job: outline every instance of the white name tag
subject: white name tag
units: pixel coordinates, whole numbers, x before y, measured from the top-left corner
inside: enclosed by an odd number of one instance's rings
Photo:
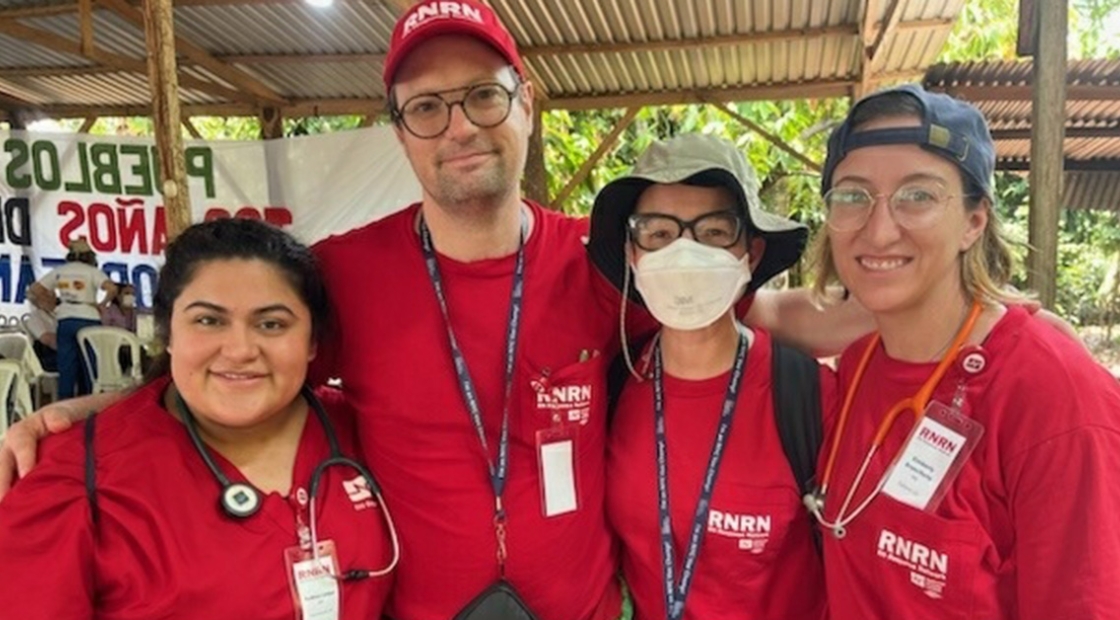
[[[317,560],[310,557],[310,552],[297,547],[285,550],[286,561],[290,569],[291,585],[294,602],[297,606],[297,619],[306,620],[338,620],[340,616],[340,590],[336,577],[335,553],[332,541],[319,542],[321,555]]]
[[[933,509],[935,495],[943,488],[943,482],[951,481],[959,470],[958,456],[962,462],[966,445],[970,444],[968,436],[951,428],[928,413],[913,430],[903,450],[888,473],[881,492],[920,510]]]
[[[577,500],[574,469],[574,443],[572,439],[565,439],[560,441],[544,442],[539,444],[544,516],[551,517],[577,510]]]

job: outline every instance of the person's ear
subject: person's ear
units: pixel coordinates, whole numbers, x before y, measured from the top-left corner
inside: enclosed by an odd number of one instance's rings
[[[750,257],[749,263],[752,274],[761,261],[766,249],[766,240],[760,235],[756,235],[748,238],[748,253]]]
[[[961,244],[959,250],[962,254],[970,249],[982,236],[987,227],[992,206],[991,202],[986,196],[980,200],[980,204],[975,208],[966,210],[966,228],[961,238]]]

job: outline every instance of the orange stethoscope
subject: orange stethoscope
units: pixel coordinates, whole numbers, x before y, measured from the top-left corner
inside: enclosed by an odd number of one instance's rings
[[[882,340],[878,334],[871,338],[859,362],[850,388],[845,397],[820,484],[814,491],[805,495],[802,502],[821,525],[831,530],[838,539],[846,536],[846,526],[866,509],[882,488],[886,476],[855,509],[847,513],[855,494],[864,479],[869,464],[882,445],[898,417],[907,410],[912,412],[917,423],[922,419],[934,391],[957,357],[962,347],[972,332],[983,309],[980,303],[974,302],[966,319],[958,331],[945,354],[932,374],[915,394],[898,402],[889,410],[880,423],[871,445],[834,521],[827,520],[823,514],[825,499],[829,488],[840,443],[845,430],[854,398],[872,355]]]

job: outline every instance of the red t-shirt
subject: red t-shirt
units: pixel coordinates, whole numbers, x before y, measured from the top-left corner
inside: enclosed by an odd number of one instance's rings
[[[820,558],[812,542],[810,519],[802,506],[797,484],[784,453],[774,419],[769,334],[758,331],[748,354],[734,416],[716,483],[692,585],[686,599],[685,618],[817,620],[824,615],[824,584]],[[610,433],[608,468],[608,514],[621,540],[623,573],[631,592],[637,620],[665,619],[664,577],[660,541],[652,382],[629,380],[620,398]],[[668,452],[669,491],[676,574],[678,580],[730,376],[730,371],[710,379],[696,381],[664,376],[666,440]],[[822,371],[822,400],[832,402],[835,376],[826,369]]]
[[[95,527],[85,486],[84,424],[42,441],[40,463],[0,503],[0,565],[5,566],[0,584],[0,599],[4,618],[56,620],[82,618],[146,619],[241,618],[292,620],[296,617],[284,555],[285,549],[297,546],[296,514],[306,512],[294,497],[307,488],[313,468],[330,454],[326,436],[314,415],[309,415],[296,456],[291,499],[272,493],[264,497],[259,513],[242,521],[226,516],[219,505],[220,486],[196,450],[182,425],[162,408],[161,399],[168,380],[154,382],[101,413],[95,419],[96,490],[101,520]],[[317,500],[319,538],[334,540],[341,568],[379,569],[389,562],[392,550],[378,508],[352,504],[342,483],[358,475],[351,470],[333,467],[321,479]],[[378,617],[390,589],[391,576],[343,583],[341,587],[342,619],[363,620]],[[354,457],[352,418],[341,406],[341,399],[321,391],[344,453]],[[245,480],[228,461],[211,451],[225,474],[233,480]]]
[[[319,349],[335,355],[318,361],[317,374],[340,376],[348,401],[357,409],[363,448],[393,508],[404,550],[388,615],[411,620],[447,620],[499,577],[494,519],[495,503],[485,455],[465,405],[452,360],[446,326],[427,272],[415,224],[419,205],[315,246],[341,329]],[[530,204],[535,225],[526,243],[525,290],[510,409],[510,462],[504,501],[508,516],[507,579],[542,620],[575,620],[618,617],[615,548],[603,512],[606,422],[605,368],[617,348],[619,297],[593,268],[581,243],[588,224]],[[491,459],[496,457],[503,402],[505,342],[515,256],[464,263],[439,255],[438,264],[447,296],[452,326],[478,393]],[[558,516],[544,517],[537,445],[537,431],[559,427],[576,435],[575,472],[578,510]]]
[[[824,532],[829,605],[834,620],[881,618],[948,620],[971,618],[1028,620],[1120,618],[1120,486],[1113,477],[1120,468],[1120,388],[1111,376],[1072,341],[1013,306],[995,327],[983,345],[985,365],[980,374],[969,374],[957,363],[940,383],[933,400],[948,404],[963,381],[965,395],[962,411],[984,426],[984,434],[945,497],[932,513],[916,509],[880,493],[848,527],[843,540]],[[915,364],[893,360],[880,348],[873,356],[858,391],[842,441],[824,515],[834,520],[885,412],[899,400],[912,396],[931,374],[937,363]],[[860,503],[882,477],[915,423],[906,413],[899,418],[870,467],[852,504]],[[840,362],[841,385],[848,386],[867,341],[863,339],[847,349]]]

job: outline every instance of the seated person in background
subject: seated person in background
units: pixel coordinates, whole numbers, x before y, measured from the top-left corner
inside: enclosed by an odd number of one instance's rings
[[[134,285],[124,284],[119,287],[118,295],[111,300],[101,311],[101,321],[104,326],[118,327],[136,333],[136,298]]]
[[[33,306],[25,322],[25,327],[33,339],[33,348],[44,370],[51,372],[58,372],[57,351],[57,320],[53,314],[42,309]]]
[[[58,320],[57,338],[59,378],[59,398],[65,398],[90,393],[90,383],[83,366],[77,341],[77,334],[80,329],[101,324],[98,302],[98,293],[101,289],[107,293],[102,304],[108,304],[116,294],[117,288],[104,272],[98,269],[96,255],[84,237],[70,241],[65,264],[53,269],[28,288],[28,299],[38,308],[54,312]]]

